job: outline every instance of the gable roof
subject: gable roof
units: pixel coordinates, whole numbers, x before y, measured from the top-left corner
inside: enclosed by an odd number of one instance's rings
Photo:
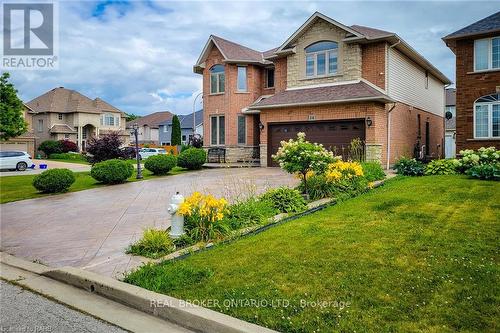
[[[363,80],[357,80],[348,83],[338,84],[332,84],[313,87],[295,88],[279,92],[272,96],[267,98],[259,99],[247,109],[253,110],[306,105],[318,105],[362,101],[371,101],[392,102],[393,100],[382,92],[377,88]]]
[[[183,115],[178,115],[179,121],[180,121],[181,129],[192,129],[193,127],[193,113],[189,113],[191,114]],[[197,127],[202,124],[203,124],[203,109],[201,109],[195,112],[195,126]],[[160,126],[172,126],[172,119],[169,120],[161,123]]]
[[[268,61],[264,60],[264,52],[257,51],[237,43],[225,39],[211,34],[203,49],[201,54],[193,68],[195,73],[201,73],[205,62],[211,49],[215,46],[221,53],[224,59],[224,62],[231,63],[249,63],[265,65],[268,64],[272,64]]]
[[[395,35],[395,33],[382,30],[364,26],[358,25],[353,25],[350,27],[364,36],[369,39],[374,39],[388,37]]]
[[[147,126],[153,128],[158,128],[161,123],[170,119],[174,116],[173,115],[172,113],[168,111],[162,111],[158,112],[155,112],[151,114],[144,116],[141,117],[126,123],[126,128],[130,128],[136,123],[140,126]]]
[[[476,22],[471,24],[448,35],[442,38],[445,42],[450,40],[473,36],[500,31],[500,11]]]
[[[353,36],[358,37],[363,36],[357,31],[336,21],[329,17],[317,11],[314,13],[284,42],[280,46],[275,53],[282,53],[285,49],[289,48],[292,43],[297,40],[298,37],[314,23],[317,19],[321,19],[344,30]]]
[[[57,87],[33,99],[25,104],[27,107],[37,113],[47,112],[60,113],[73,113],[77,112],[90,113],[117,112],[123,113],[122,111],[99,98],[93,100],[86,96],[74,90],[67,89],[63,87]]]

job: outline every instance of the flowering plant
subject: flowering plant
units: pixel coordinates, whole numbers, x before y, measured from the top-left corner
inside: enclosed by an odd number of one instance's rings
[[[490,165],[500,163],[500,152],[494,147],[490,147],[486,148],[482,147],[475,151],[470,149],[462,150],[458,153],[463,157],[459,160],[461,169],[465,171],[476,165],[483,165],[487,164]]]
[[[186,218],[186,226],[191,237],[197,240],[204,241],[208,241],[216,238],[225,233],[225,226],[221,223],[227,210],[227,201],[223,198],[218,199],[211,195],[204,195],[199,192],[194,192],[190,197],[186,198],[179,208],[178,213]]]
[[[354,186],[364,175],[363,170],[361,164],[357,162],[345,162],[340,160],[333,163],[329,164],[327,169],[325,173],[326,181],[334,184],[338,187],[344,189],[348,189],[358,186]]]
[[[272,158],[279,163],[280,167],[286,171],[293,174],[298,174],[301,178],[304,185],[304,192],[307,193],[307,175],[312,172],[319,173],[323,173],[326,169],[328,165],[336,160],[332,152],[326,150],[321,144],[311,143],[305,139],[305,133],[299,132],[296,140],[282,141],[281,146]]]

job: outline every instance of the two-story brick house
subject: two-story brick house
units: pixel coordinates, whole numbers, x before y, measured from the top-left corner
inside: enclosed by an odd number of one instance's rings
[[[99,98],[91,99],[74,90],[67,89],[63,87],[59,87],[51,90],[41,95],[26,103],[26,104],[33,112],[32,116],[34,133],[38,137],[37,142],[40,143],[46,140],[70,140],[77,143],[80,150],[85,150],[87,140],[93,136],[97,137],[108,134],[112,132],[118,132],[125,146],[129,143],[129,134],[125,130],[125,124],[126,122],[125,113]]]
[[[500,11],[490,16],[448,35],[443,38],[446,44],[456,54],[456,148],[457,152],[464,149],[476,149],[483,147],[495,146],[498,150],[500,146]]]
[[[298,132],[304,132],[310,141],[321,143],[341,155],[353,138],[361,138],[366,144],[366,156],[368,160],[378,160],[386,167],[402,155],[413,156],[416,147],[418,154],[434,157],[442,156],[444,125],[444,87],[451,82],[438,70],[395,33],[359,26],[346,26],[320,13],[315,13],[280,46],[268,51],[260,52],[212,35],[207,42],[194,68],[195,72],[203,75],[204,114],[204,144],[208,146],[225,146],[228,161],[259,159],[261,166],[274,165],[271,157],[278,149],[280,141],[295,137]]]

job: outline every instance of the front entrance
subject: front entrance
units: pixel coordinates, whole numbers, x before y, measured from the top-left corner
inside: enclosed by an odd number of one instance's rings
[[[268,130],[268,166],[279,166],[272,160],[271,155],[275,154],[280,146],[280,142],[296,138],[299,132],[304,132],[306,135],[306,140],[315,143],[320,143],[327,149],[332,151],[337,155],[347,155],[349,144],[353,139],[358,138],[365,141],[365,124],[364,120],[347,120],[343,121],[306,122],[270,124]]]

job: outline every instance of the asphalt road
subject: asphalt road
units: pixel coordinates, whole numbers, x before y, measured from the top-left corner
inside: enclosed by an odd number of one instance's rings
[[[78,332],[87,333],[94,332],[121,333],[126,331],[95,318],[72,309],[48,299],[40,295],[11,284],[4,281],[0,281],[0,332],[13,333],[23,333],[34,332],[39,333],[58,332],[63,333]]]

